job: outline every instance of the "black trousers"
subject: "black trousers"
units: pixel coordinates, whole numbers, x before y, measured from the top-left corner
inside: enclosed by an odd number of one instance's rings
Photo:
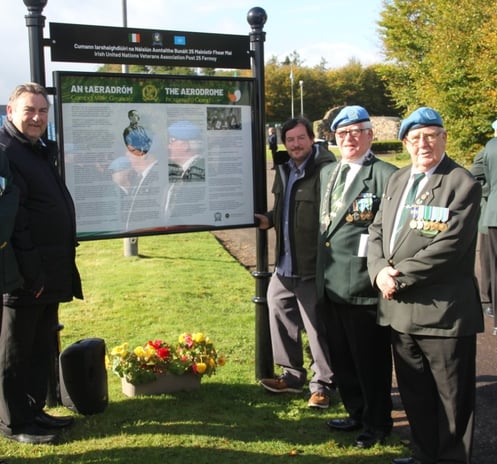
[[[339,304],[327,301],[326,316],[326,325],[331,364],[334,371],[334,381],[338,388],[343,403],[350,417],[355,419],[362,423],[365,430],[388,434],[391,430],[393,421],[391,416],[392,406],[391,392],[392,374],[392,360],[390,340],[390,328],[376,325],[376,305],[359,305]]]
[[[0,335],[0,420],[3,426],[11,429],[31,423],[36,415],[45,405],[47,393],[50,364],[53,353],[53,342],[57,329],[57,321],[58,303],[10,307],[4,304],[2,318],[2,325]]]
[[[392,330],[392,339],[396,373],[400,394],[409,423],[415,448],[415,454],[422,464],[451,463],[471,464],[471,459],[474,424],[474,415],[476,388],[476,335],[450,338],[404,334]]]
[[[495,311],[497,304],[497,227],[488,227],[488,233],[489,255],[490,267],[491,289],[491,296],[492,306]],[[494,317],[494,327],[497,327],[497,317]]]
[[[492,302],[491,289],[491,285],[492,281],[491,276],[491,268],[493,264],[488,234],[478,233],[479,247],[479,262],[480,266],[479,273],[479,283],[480,295],[482,302],[488,303]]]

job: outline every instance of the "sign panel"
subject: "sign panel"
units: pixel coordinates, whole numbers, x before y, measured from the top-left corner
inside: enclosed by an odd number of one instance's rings
[[[78,239],[89,239],[254,226],[254,166],[252,113],[254,86],[253,79],[160,76],[100,73],[56,72],[53,77],[57,87],[56,106],[65,179],[76,205]]]
[[[202,67],[218,68],[250,69],[250,44],[248,36],[152,30],[56,23],[50,23],[51,61],[152,65],[165,66]]]

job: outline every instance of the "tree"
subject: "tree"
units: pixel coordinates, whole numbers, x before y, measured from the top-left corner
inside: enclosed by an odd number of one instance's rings
[[[292,64],[290,59],[286,59],[280,64],[274,56],[267,61],[265,68],[266,120],[271,123],[283,122],[291,116],[291,83],[290,74],[293,73],[294,83],[294,96],[295,114],[300,113],[300,92],[298,82],[303,81],[304,112],[306,117],[312,121],[322,119],[326,112],[331,108],[348,104],[359,104],[366,107],[373,115],[399,115],[379,71],[378,65],[364,68],[357,60],[353,59],[344,67],[327,71],[324,65],[310,68]]]
[[[456,3],[449,0],[386,0],[379,24],[387,60],[390,65],[383,68],[383,77],[388,81],[388,87],[399,107],[408,112],[419,106],[432,106],[440,112],[450,135],[448,148],[452,155],[464,162],[469,162],[489,137],[491,121],[495,120],[497,77],[494,70],[497,54],[495,4],[481,0],[460,0]]]

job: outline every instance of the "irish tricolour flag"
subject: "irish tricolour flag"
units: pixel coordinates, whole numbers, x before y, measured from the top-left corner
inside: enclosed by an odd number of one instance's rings
[[[130,33],[129,35],[128,33],[128,38],[129,42],[134,43],[140,43],[140,34],[138,33]]]

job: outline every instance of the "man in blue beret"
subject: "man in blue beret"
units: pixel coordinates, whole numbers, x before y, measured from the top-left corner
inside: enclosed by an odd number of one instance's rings
[[[117,170],[128,163],[122,158],[118,158],[110,167],[114,182],[119,185],[123,194],[121,198],[122,202],[121,207],[124,227],[127,231],[145,228],[159,223],[161,218],[160,170],[159,161],[150,151],[152,144],[152,140],[144,127],[138,124],[140,119],[136,110],[130,110],[128,114],[131,123],[123,132],[123,138],[126,148],[126,157],[132,169]]]
[[[169,170],[169,178],[170,182],[183,181],[201,181],[205,180],[205,160],[201,151],[202,147],[201,132],[199,126],[189,121],[178,121],[169,126],[168,132]]]
[[[382,444],[392,429],[392,406],[391,393],[392,367],[389,328],[376,325],[378,295],[369,280],[366,263],[366,249],[368,229],[378,209],[387,180],[397,168],[375,157],[371,150],[373,131],[369,113],[362,106],[347,106],[341,110],[331,124],[341,156],[340,160],[324,167],[321,172],[321,192],[320,225],[317,260],[317,284],[318,296],[323,302],[331,364],[335,374],[334,379],[349,417],[332,419],[326,423],[333,430],[346,431],[361,430],[356,439],[356,447],[368,448],[378,443]]]
[[[166,224],[172,224],[177,218],[185,214],[181,198],[189,197],[193,185],[201,185],[192,183],[205,182],[205,164],[203,134],[199,126],[191,121],[185,120],[181,120],[173,123],[168,127],[168,176],[170,185],[166,194],[164,212]]]
[[[421,107],[408,116],[400,125],[399,136],[411,157],[412,164],[394,173],[389,180],[379,211],[369,231],[368,267],[371,280],[380,293],[378,324],[392,328],[392,342],[398,387],[410,426],[415,457],[393,459],[394,464],[470,463],[474,422],[476,345],[476,333],[483,331],[483,318],[478,288],[474,274],[475,254],[481,194],[481,186],[468,171],[449,158],[445,151],[447,136],[440,115],[433,108]]]

